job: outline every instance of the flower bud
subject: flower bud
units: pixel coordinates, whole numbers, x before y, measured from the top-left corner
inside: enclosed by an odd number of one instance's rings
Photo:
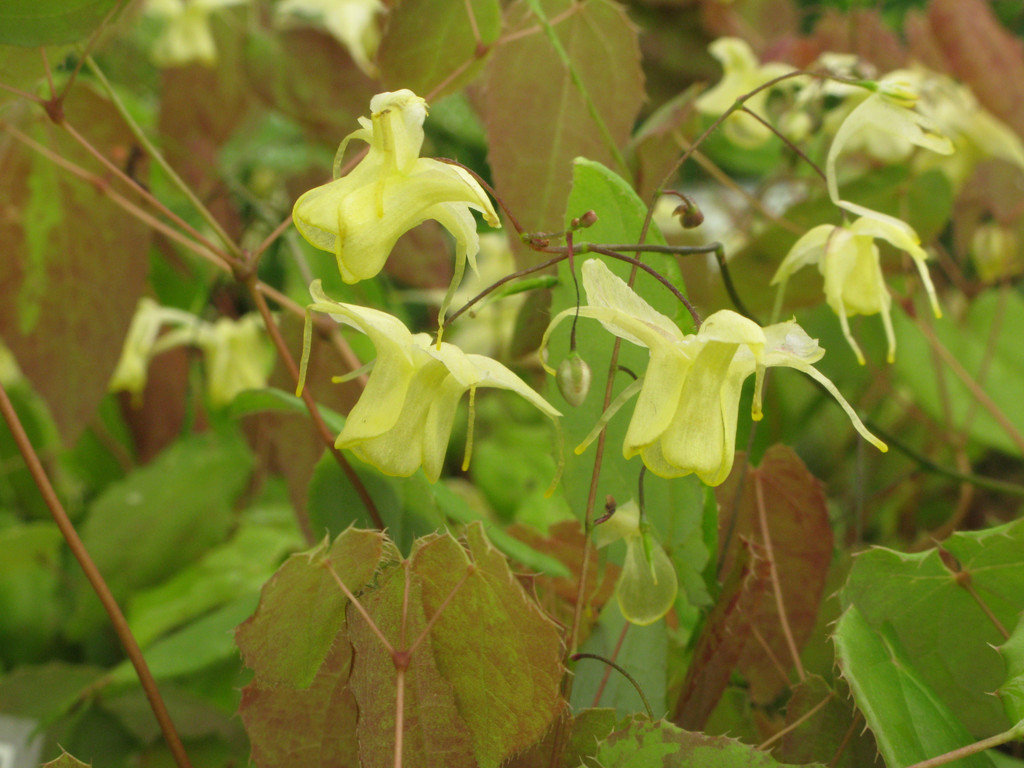
[[[591,380],[591,371],[588,364],[574,350],[559,366],[556,375],[556,381],[563,398],[571,405],[576,407],[582,404],[589,391]]]
[[[571,219],[571,228],[575,230],[589,227],[596,223],[598,219],[596,212],[592,210],[588,210],[581,217]]]
[[[680,205],[672,212],[679,217],[681,224],[684,229],[692,229],[701,225],[704,220],[704,215],[695,201],[687,197],[684,203]]]
[[[649,529],[626,539],[626,555],[616,589],[616,597],[624,617],[631,623],[642,626],[651,624],[663,617],[673,606],[678,592],[678,582],[674,566],[665,552],[653,537]]]

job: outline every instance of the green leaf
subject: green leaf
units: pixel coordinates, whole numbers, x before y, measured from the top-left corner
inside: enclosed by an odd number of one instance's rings
[[[1009,639],[998,648],[1006,664],[1006,678],[997,693],[1011,722],[1018,722],[1024,719],[1024,619],[1020,619]]]
[[[841,597],[844,608],[853,605],[872,631],[892,636],[925,684],[976,738],[984,738],[1011,726],[997,697],[990,695],[1007,679],[1003,662],[995,648],[1004,638],[979,603],[979,599],[1004,627],[1014,626],[1024,607],[1024,521],[977,532],[957,533],[942,543],[944,548],[908,555],[879,547],[860,554],[855,560]]]
[[[497,0],[403,0],[389,12],[388,24],[377,54],[377,61],[385,85],[391,90],[407,88],[422,96],[433,94],[434,99],[457,90],[476,75],[483,61],[477,51],[495,42],[501,30],[501,9]],[[435,89],[443,84],[444,88],[435,94]]]
[[[61,756],[52,761],[43,764],[41,768],[88,768],[92,764],[82,762],[63,750]]]
[[[233,418],[239,418],[246,415],[264,412],[278,412],[291,413],[307,416],[309,412],[303,400],[288,392],[275,388],[253,389],[243,391],[236,396],[228,407],[227,414]],[[333,410],[319,404],[318,409],[325,422],[332,432],[341,433],[345,423],[345,417]]]
[[[211,433],[181,439],[149,465],[136,470],[120,482],[110,486],[93,503],[80,530],[83,541],[116,598],[123,601],[131,592],[153,586],[200,557],[210,548],[223,541],[234,519],[232,503],[248,482],[252,459],[244,443],[225,435]],[[77,592],[76,610],[67,628],[68,637],[81,638],[105,620],[104,615],[94,599],[86,599],[92,588],[82,579]]]
[[[521,2],[509,8],[506,35],[510,40],[498,48],[488,63],[482,112],[490,144],[489,158],[497,190],[527,231],[549,231],[557,229],[564,213],[565,189],[572,176],[572,159],[583,156],[607,163],[614,160],[599,128],[564,63],[545,34],[516,34],[536,29],[539,20]],[[609,133],[620,148],[626,143],[644,95],[636,30],[618,3],[600,0],[575,5],[569,0],[548,0],[543,5],[549,20],[561,16],[554,28]],[[585,209],[570,214],[579,216]]]
[[[890,624],[874,628],[855,605],[850,605],[837,623],[834,637],[839,665],[859,708],[872,731],[887,765],[898,766],[913,764],[967,745],[975,741],[964,725],[942,701],[917,669]],[[957,765],[963,768],[993,768],[987,755],[977,754],[958,760]],[[913,598],[904,598],[904,602],[909,605]]]
[[[443,524],[443,519],[431,503],[432,495],[429,484],[421,472],[408,479],[387,476],[372,466],[353,460],[352,467],[365,486],[377,509],[391,538],[403,552],[408,552],[413,540],[417,537],[434,531]],[[325,452],[318,462],[309,484],[307,508],[313,530],[319,533],[325,531],[335,537],[351,525],[367,528],[375,527],[355,489],[330,452]]]
[[[145,650],[144,655],[151,672],[157,680],[181,676],[204,669],[218,662],[236,657],[237,652],[231,631],[253,613],[258,601],[258,592],[255,590],[219,608],[159,640]],[[126,684],[136,681],[136,671],[127,659],[111,671],[110,681],[116,684]]]
[[[6,0],[0,6],[0,44],[32,47],[75,42],[91,34],[120,0]]]
[[[1019,344],[1024,332],[1024,300],[1014,291],[994,289],[975,297],[963,319],[948,319],[932,324],[935,335],[963,367],[981,386],[1019,435],[1024,434],[1024,400],[1019,395],[1020,383],[1024,378],[1024,359],[1020,354]],[[933,353],[927,339],[901,311],[892,317],[899,345],[894,369],[900,382],[914,392],[916,404],[936,421],[943,424],[963,425],[970,439],[1012,455],[1021,456],[1021,448],[953,372],[946,367],[940,378],[931,362]]]
[[[665,621],[646,626],[630,625],[616,656],[617,662],[637,681],[656,716],[666,712],[666,682],[668,662],[668,632]],[[575,665],[572,704],[577,709],[589,706],[614,707],[620,718],[643,709],[643,703],[634,686],[624,676],[613,670],[602,688],[607,666],[593,659],[580,659]],[[610,658],[616,655],[616,649],[626,623],[617,601],[613,600],[606,604],[596,625],[579,651]],[[595,703],[595,697],[600,689],[601,697]]]
[[[60,568],[62,536],[54,524],[41,522],[14,526],[0,530],[0,605],[0,661],[10,666],[50,659],[64,613],[61,603],[63,580]]]
[[[139,645],[145,648],[155,639],[169,630],[245,594],[254,593],[272,576],[284,554],[302,548],[301,538],[294,532],[286,533],[272,527],[260,525],[247,525],[240,528],[230,541],[209,551],[201,560],[154,588],[140,592],[132,599],[128,613],[129,623]]]
[[[84,691],[94,686],[106,673],[100,668],[61,662],[51,662],[45,665],[20,667],[5,674],[0,680],[0,712],[14,714],[39,720],[45,724],[49,724],[80,703]]]
[[[257,612],[236,630],[236,640],[246,664],[255,671],[257,683],[269,685],[286,685],[296,688],[308,687],[329,652],[337,634],[345,625],[345,609],[349,602],[328,568],[328,564],[350,591],[357,592],[371,579],[382,558],[392,556],[392,546],[382,533],[349,528],[328,547],[326,541],[307,552],[291,556],[263,588]]]
[[[585,759],[583,765],[589,768],[743,768],[774,768],[781,765],[766,752],[758,750],[751,746],[723,736],[713,736],[685,731],[666,721],[651,721],[635,715],[621,724],[601,743],[596,757]]]
[[[503,556],[485,538],[482,526],[473,523],[467,530],[468,552],[450,537],[441,537],[423,544],[412,556],[413,569],[423,581],[422,602],[425,616],[434,620],[431,638],[440,672],[452,684],[458,709],[471,731],[476,759],[482,767],[494,766],[540,739],[564,704],[559,691],[564,670],[561,663],[561,632],[514,579]]]

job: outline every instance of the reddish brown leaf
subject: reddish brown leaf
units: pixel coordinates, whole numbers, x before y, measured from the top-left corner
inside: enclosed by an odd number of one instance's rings
[[[814,627],[833,551],[833,536],[822,486],[790,448],[777,444],[767,451],[759,468],[748,467],[744,478],[742,457],[738,456],[732,475],[715,491],[722,513],[719,524],[720,540],[728,548],[722,555],[723,567],[727,572],[741,551],[740,540],[748,538],[760,544],[774,564],[781,589],[786,621],[797,651],[803,646]],[[748,617],[760,640],[745,646],[738,667],[748,679],[753,700],[760,703],[771,701],[789,683],[788,672],[794,665],[792,652],[781,621],[773,583],[766,598]],[[761,524],[759,489],[768,526],[767,538]],[[739,502],[734,500],[742,480]],[[732,541],[726,541],[726,534],[732,529]],[[728,516],[735,508],[735,520]]]
[[[744,539],[740,543],[717,601],[709,616],[695,648],[690,666],[672,719],[674,723],[687,730],[701,730],[727,687],[730,677],[748,644],[753,643],[751,618],[765,601],[770,599],[770,566],[760,546]]]
[[[925,12],[917,9],[908,11],[904,19],[904,33],[911,57],[925,66],[937,72],[948,72],[948,64],[942,51],[933,34],[932,29]]]
[[[173,168],[189,185],[234,239],[241,235],[241,224],[232,199],[219,174],[220,165],[218,151],[250,113],[255,101],[243,74],[241,32],[219,24],[214,26],[217,33],[218,63],[215,69],[198,64],[162,70],[158,126],[163,154]]]
[[[309,688],[261,687],[256,680],[243,689],[239,712],[252,744],[252,762],[260,768],[290,768],[294,766],[342,768],[360,768],[356,727],[358,711],[349,683],[352,661],[352,648],[342,631]]]
[[[496,40],[501,30],[501,9],[497,0],[402,0],[388,13],[388,25],[378,51],[378,62],[384,82],[389,90],[408,88],[422,96],[434,99],[455,91],[476,75],[483,60],[479,54]]]
[[[247,438],[262,467],[285,478],[293,505],[299,509],[306,509],[308,489],[315,467],[325,449],[324,441],[317,433],[308,415],[266,412],[245,417],[245,429]],[[318,403],[342,414],[347,413],[362,391],[356,382],[339,385],[332,382],[330,378],[344,373],[347,369],[329,340],[318,332],[313,332],[305,386]],[[302,348],[303,323],[301,319],[285,314],[280,321],[282,334],[288,347],[296,359]],[[295,383],[283,362],[279,359],[268,384],[286,391],[293,391]],[[327,327],[337,328],[333,322]]]
[[[635,174],[635,187],[641,200],[649,200],[667,175],[673,168],[685,147],[680,140],[680,136],[694,136],[686,127],[694,127],[698,118],[694,105],[696,89],[691,88],[672,99],[646,120],[631,142],[631,151]]]
[[[502,768],[552,768],[552,752],[560,748],[558,768],[577,768],[581,765],[590,765],[584,758],[593,758],[598,751],[599,743],[614,730],[616,723],[616,714],[614,708],[584,709],[574,716],[566,709],[542,740],[504,764]]]
[[[136,457],[140,464],[149,463],[181,436],[186,417],[193,419],[193,431],[203,431],[207,424],[206,414],[202,411],[198,402],[189,403],[189,351],[181,346],[166,351],[154,357],[149,363],[146,385],[140,398],[136,398],[125,392],[118,393],[122,414],[132,434]]]
[[[874,740],[869,730],[864,727],[853,705],[848,688],[840,679],[835,689],[819,676],[809,675],[805,680],[794,686],[792,696],[787,703],[785,725],[791,728],[780,741],[775,756],[782,762],[796,764],[817,762],[843,768],[854,768],[883,765]]]
[[[794,0],[746,0],[739,3],[706,2],[701,4],[703,26],[711,37],[731,36],[744,38],[757,50],[763,50],[781,39],[799,33],[800,13]]]
[[[883,73],[905,66],[907,55],[899,38],[886,24],[876,9],[862,9],[844,12],[829,9],[822,16],[815,27],[813,39],[817,46],[819,53],[828,51],[854,54],[864,60],[873,64]]]
[[[379,90],[373,81],[358,69],[345,49],[331,35],[311,29],[296,29],[272,34],[261,31],[254,32],[247,41],[244,64],[250,85],[256,94],[271,106],[301,124],[315,137],[335,146],[349,133],[357,128],[356,117],[369,114],[369,99]]]
[[[561,663],[562,647],[558,629],[523,591],[511,573],[504,557],[487,541],[479,524],[468,527],[469,553],[449,536],[435,538],[414,549],[413,569],[422,580],[422,601],[424,616],[435,618],[431,638],[439,671],[454,687],[458,711],[471,730],[476,758],[483,765],[493,765],[526,748],[540,739],[565,705],[559,691],[564,670]]]
[[[411,559],[399,565],[393,545],[378,532],[347,530],[327,552],[325,545],[290,559],[265,587],[257,614],[237,630],[238,646],[257,675],[241,704],[247,726],[254,729],[254,755],[260,765],[349,766],[337,755],[359,756],[361,766],[393,764],[397,693],[394,657],[356,608],[348,603],[324,566],[329,559],[395,650],[412,650],[402,694],[404,766],[495,766],[539,741],[565,706],[559,690],[564,672],[560,634],[515,581],[503,556],[489,545],[478,522],[468,527],[469,551],[449,535],[433,535],[415,542]],[[339,710],[337,720],[311,715],[324,709]],[[413,648],[429,619],[430,633]],[[387,564],[367,583],[383,558]],[[350,677],[347,647],[353,647]],[[274,733],[279,721],[285,724],[279,736]],[[329,748],[334,761],[323,756]]]
[[[985,0],[932,0],[928,10],[928,17],[934,39],[948,62],[948,69],[956,77],[969,85],[984,107],[1016,130],[1019,134],[1024,135],[1024,52],[1021,42],[1002,26]]]
[[[477,768],[471,734],[456,705],[454,687],[438,671],[429,635],[416,648],[404,676],[402,768]],[[394,765],[397,673],[392,657],[363,618],[350,613],[349,633],[358,663],[353,668],[351,686],[359,705],[358,740],[362,768],[387,768]],[[381,632],[396,648],[409,647],[421,633],[426,624],[421,599],[422,583],[414,577],[409,584],[408,610],[403,610],[406,568],[392,568],[384,585],[365,597],[363,604]]]
[[[394,551],[382,532],[348,529],[328,548],[326,542],[307,552],[293,555],[264,586],[257,612],[236,629],[236,642],[247,665],[254,670],[256,683],[267,687],[280,685],[296,688],[309,687],[345,623],[345,610],[348,600],[327,568],[329,563],[350,592],[360,590],[371,577],[384,555]]]
[[[0,333],[26,375],[47,402],[65,443],[72,444],[94,415],[115,366],[148,271],[148,230],[93,187],[18,142],[9,139],[0,148],[0,239],[5,251],[0,263]],[[128,158],[135,141],[112,106],[87,87],[74,88],[64,106],[68,121],[102,154],[111,158]],[[52,151],[106,178],[110,174],[41,113],[20,123],[21,129]]]
[[[569,568],[571,576],[567,578],[539,575],[531,577],[546,611],[564,624],[571,622],[578,593],[578,586],[582,568],[583,556],[587,541],[579,521],[573,520],[558,523],[550,527],[548,536],[543,536],[533,528],[518,524],[511,526],[507,532],[536,550],[555,557]],[[596,550],[590,545],[590,556],[585,591],[592,618],[596,621],[601,608],[612,596],[620,569],[617,565],[609,563],[602,565]],[[585,633],[580,639],[581,644],[585,637]]]
[[[570,74],[532,13],[522,1],[510,8],[508,35],[521,35],[497,48],[487,67],[483,114],[490,147],[489,158],[498,192],[525,228],[534,231],[561,229],[572,175],[572,160],[579,155],[604,163],[621,174],[627,172],[616,163]],[[624,147],[644,96],[636,30],[620,6],[607,0],[579,3],[568,0],[546,0],[544,8],[617,148]]]

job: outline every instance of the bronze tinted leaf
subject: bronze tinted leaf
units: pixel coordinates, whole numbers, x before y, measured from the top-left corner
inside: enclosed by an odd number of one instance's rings
[[[509,35],[522,34],[496,50],[488,65],[482,111],[490,145],[489,157],[497,190],[525,228],[532,231],[560,229],[572,174],[572,160],[580,155],[625,172],[616,162],[570,73],[526,5],[518,2],[507,13]],[[575,3],[565,0],[548,0],[543,7],[607,130],[618,149],[625,144],[644,95],[636,30],[620,6],[608,0]]]
[[[90,184],[75,177],[18,141],[8,140],[0,148],[0,242],[4,242],[4,256],[0,261],[0,335],[15,355],[23,372],[48,404],[65,443],[72,444],[95,413],[120,354],[122,344],[148,272],[148,230]],[[134,151],[134,139],[110,104],[87,87],[73,88],[64,106],[67,118],[102,154],[120,164]],[[22,132],[51,151],[108,180],[109,174],[62,130],[40,114],[18,121]]]

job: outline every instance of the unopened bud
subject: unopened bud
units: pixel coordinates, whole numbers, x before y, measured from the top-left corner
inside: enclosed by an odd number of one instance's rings
[[[588,210],[581,217],[571,219],[571,228],[574,230],[590,227],[598,221],[598,218],[594,210]]]
[[[570,405],[577,407],[583,403],[589,391],[591,380],[591,370],[589,366],[578,353],[574,351],[560,364],[556,374],[556,381],[563,397]]]
[[[689,198],[685,198],[683,203],[674,210],[673,214],[679,217],[681,224],[684,229],[692,229],[701,225],[704,220],[704,216],[696,202]]]

